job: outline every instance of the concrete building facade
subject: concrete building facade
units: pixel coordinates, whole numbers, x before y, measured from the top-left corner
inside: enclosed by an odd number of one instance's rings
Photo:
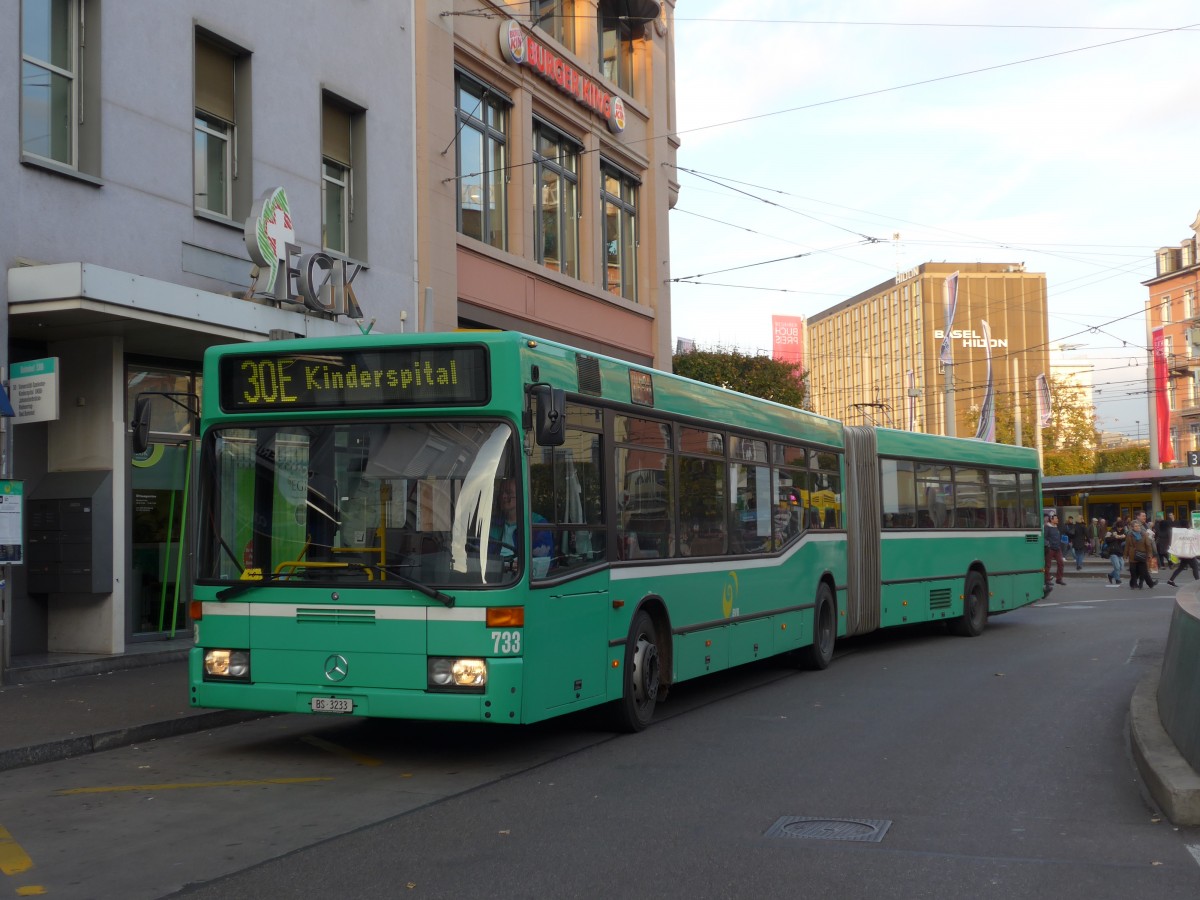
[[[1023,264],[959,263],[924,263],[807,319],[806,354],[812,409],[850,424],[873,424],[905,430],[974,437],[986,391],[989,342],[996,400],[1011,405],[1014,386],[1013,359],[1017,360],[1016,387],[1028,404],[1037,374],[1050,374],[1045,274],[1027,272]],[[946,379],[940,357],[946,320],[945,285],[952,274],[957,274],[957,306],[951,330],[953,393],[953,429],[947,430]]]
[[[186,627],[189,534],[181,535],[201,359],[209,345],[296,335],[355,334],[373,320],[375,331],[401,331],[417,319],[412,4],[366,3],[114,0],[0,0],[0,19],[10,24],[0,42],[0,146],[0,194],[5,200],[0,249],[6,275],[0,284],[1,368],[19,415],[4,420],[3,488],[23,509],[22,540],[5,546],[9,572],[0,637],[4,659],[60,653],[120,653],[132,641],[161,638]],[[285,265],[270,285],[246,238],[247,219],[254,234],[259,212]],[[140,458],[131,453],[129,417],[137,395],[153,396],[152,447]],[[312,290],[306,302],[298,271],[310,264],[350,288]]]
[[[668,213],[676,201],[673,3],[645,0],[417,0],[418,226],[422,329],[495,328],[529,331],[598,352],[670,370],[671,355]]]

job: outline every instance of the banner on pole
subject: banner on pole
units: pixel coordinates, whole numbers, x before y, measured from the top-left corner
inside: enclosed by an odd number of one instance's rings
[[[1037,415],[1039,427],[1044,428],[1050,424],[1052,414],[1051,395],[1045,374],[1039,374],[1036,379],[1036,393]]]
[[[995,442],[995,421],[994,410],[995,404],[991,349],[990,329],[987,320],[982,320],[983,337],[985,342],[986,360],[987,366],[986,371],[987,375],[985,395],[976,434],[977,439],[991,442]]]
[[[1159,461],[1161,465],[1174,462],[1174,451],[1170,438],[1170,415],[1168,389],[1168,363],[1166,355],[1164,329],[1160,328],[1152,330],[1152,340],[1154,364],[1154,396],[1157,421],[1157,434],[1152,438],[1157,440]]]
[[[946,321],[939,359],[945,365],[952,365],[951,332],[956,310],[957,300],[957,293],[958,271],[948,276],[944,284],[944,300],[946,312]]]

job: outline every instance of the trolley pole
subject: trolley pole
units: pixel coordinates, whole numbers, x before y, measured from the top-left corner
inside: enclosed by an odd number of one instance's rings
[[[948,362],[944,364],[945,386],[945,435],[950,436],[956,436],[955,408],[953,370],[953,363]]]

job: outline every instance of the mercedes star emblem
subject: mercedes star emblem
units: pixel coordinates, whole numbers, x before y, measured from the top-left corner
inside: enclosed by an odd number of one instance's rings
[[[348,661],[344,656],[337,654],[332,654],[325,660],[324,667],[324,674],[328,681],[335,682],[341,682],[347,677],[348,671]]]

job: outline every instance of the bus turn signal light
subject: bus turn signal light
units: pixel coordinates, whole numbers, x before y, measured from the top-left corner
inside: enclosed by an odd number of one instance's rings
[[[486,627],[524,627],[524,607],[487,607],[486,612]]]

